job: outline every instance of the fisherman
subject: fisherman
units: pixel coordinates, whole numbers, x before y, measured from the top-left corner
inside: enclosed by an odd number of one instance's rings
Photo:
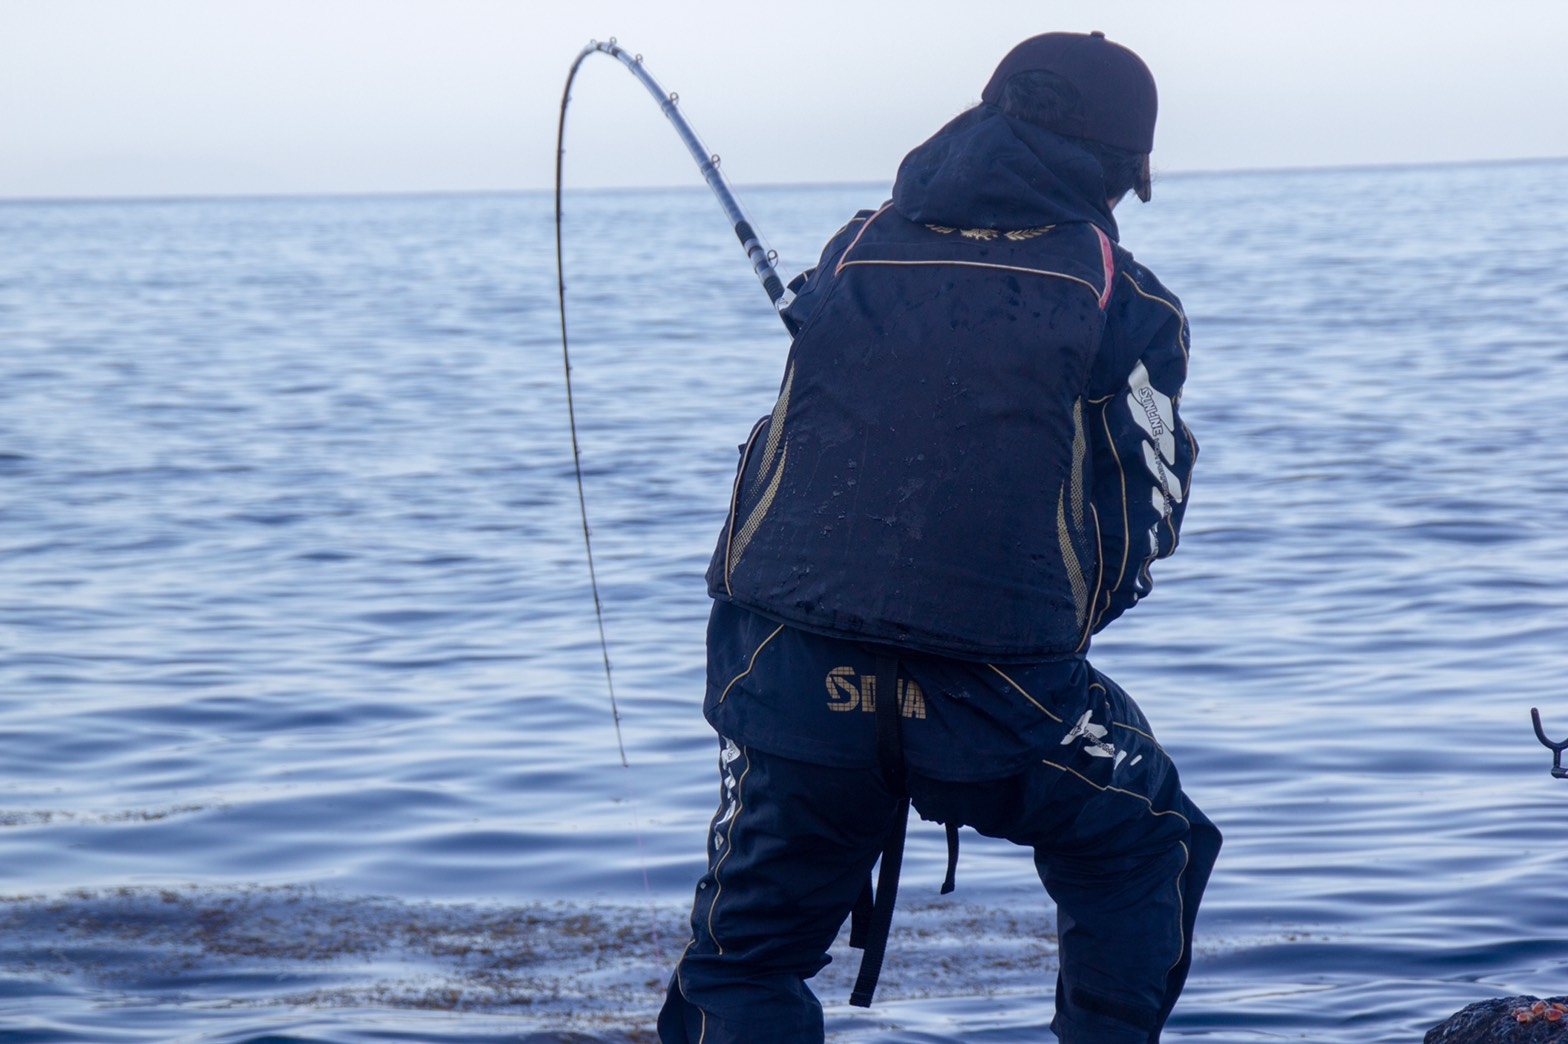
[[[857,214],[827,245],[817,266],[794,280],[786,319],[794,335],[776,404],[742,446],[729,515],[707,574],[711,596],[705,716],[720,735],[720,807],[707,834],[707,871],[697,883],[691,928],[657,1024],[665,1044],[800,1044],[824,1039],[822,1007],[807,985],[853,910],[854,940],[867,950],[853,1003],[869,1004],[896,882],[908,807],[949,828],[950,886],[959,825],[1028,847],[1057,911],[1060,965],[1052,1030],[1069,1044],[1157,1041],[1188,973],[1195,912],[1221,842],[1217,829],[1181,791],[1176,771],[1132,698],[1085,659],[1091,637],[1151,591],[1150,563],[1175,551],[1197,445],[1178,415],[1189,333],[1179,301],[1120,245],[1113,209],[1129,191],[1149,200],[1156,86],[1141,59],[1099,34],[1049,33],[1023,41],[1002,60],[976,105],[905,157],[886,206]],[[880,857],[883,869],[871,903],[870,873]]]

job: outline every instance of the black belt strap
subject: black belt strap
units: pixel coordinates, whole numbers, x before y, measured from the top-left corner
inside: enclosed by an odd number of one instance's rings
[[[900,710],[897,683],[897,661],[893,657],[878,655],[876,659],[876,686],[875,690],[879,760],[886,785],[899,796],[893,824],[883,850],[873,902],[869,877],[852,914],[851,923],[851,944],[863,947],[861,966],[849,1004],[869,1008],[879,978],[898,888],[910,802],[906,787],[900,728]]]

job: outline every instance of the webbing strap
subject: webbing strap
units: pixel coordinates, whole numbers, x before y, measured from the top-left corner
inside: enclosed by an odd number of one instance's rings
[[[954,822],[949,822],[945,824],[947,847],[947,865],[945,878],[939,893],[945,895],[950,893],[956,889],[956,871],[959,852],[959,845],[958,824]]]
[[[887,785],[896,792],[902,793],[905,789],[905,771],[900,724],[900,712],[897,684],[897,661],[893,657],[878,655],[875,660],[876,668],[875,705],[879,762]]]
[[[851,913],[849,945],[853,948],[865,949],[871,916],[874,909],[874,891],[872,877],[869,870]]]
[[[882,853],[873,903],[868,917],[860,916],[866,897],[864,889],[852,915],[851,940],[860,935],[863,950],[861,965],[849,1004],[869,1008],[879,977],[895,904],[902,861],[910,802],[906,789],[900,728],[900,711],[897,686],[897,661],[892,657],[879,655],[876,659],[876,702],[878,754],[886,785],[899,795],[893,824]]]
[[[910,800],[906,797],[900,801],[895,814],[895,822],[882,856],[877,881],[874,907],[868,924],[860,968],[850,1000],[852,1006],[869,1007],[879,978],[892,918],[901,868]]]

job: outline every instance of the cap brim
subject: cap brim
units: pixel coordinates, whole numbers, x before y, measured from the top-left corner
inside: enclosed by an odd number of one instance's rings
[[[1148,202],[1152,194],[1150,159],[1147,153],[1143,158],[1134,188],[1134,192],[1142,202]]]

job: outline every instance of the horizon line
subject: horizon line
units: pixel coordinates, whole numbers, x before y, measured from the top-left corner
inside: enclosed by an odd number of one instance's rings
[[[526,196],[553,195],[554,187],[536,188],[307,190],[297,191],[174,192],[166,194],[40,195],[0,196],[0,205],[118,204],[217,201],[253,201],[299,199],[376,199],[389,198]],[[1155,171],[1155,182],[1191,178],[1291,174],[1316,174],[1454,168],[1568,164],[1567,155],[1456,160],[1400,161],[1267,167],[1209,168]],[[734,185],[736,191],[792,189],[826,189],[889,185],[892,179],[853,179],[820,181],[739,183]],[[700,191],[708,188],[701,182],[689,185],[624,185],[581,188],[563,187],[563,191],[575,194]]]

